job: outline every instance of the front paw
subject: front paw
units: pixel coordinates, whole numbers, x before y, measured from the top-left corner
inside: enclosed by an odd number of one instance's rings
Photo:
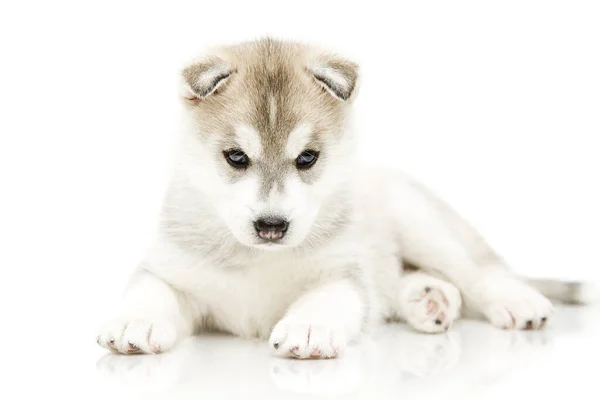
[[[323,323],[312,323],[287,317],[280,321],[275,327],[272,332],[269,340],[269,344],[275,351],[279,355],[304,359],[309,358],[320,358],[324,359],[335,358],[342,355],[346,345],[346,339],[343,330],[331,324]]]
[[[517,280],[500,280],[496,282],[489,282],[489,290],[487,290],[488,300],[483,307],[483,311],[486,317],[496,326],[505,329],[520,329],[531,330],[540,329],[544,327],[554,311],[551,301],[533,288]]]
[[[177,338],[176,328],[170,323],[164,320],[155,319],[121,317],[111,321],[104,326],[97,337],[97,343],[101,346],[111,351],[126,354],[154,354],[166,351],[173,347]]]

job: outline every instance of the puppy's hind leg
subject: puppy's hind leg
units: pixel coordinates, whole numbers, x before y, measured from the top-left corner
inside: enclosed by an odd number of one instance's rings
[[[404,275],[400,279],[396,312],[400,318],[404,320],[413,328],[420,332],[435,333],[447,331],[455,320],[459,318],[462,302],[459,290],[452,284],[421,272],[412,272]]]
[[[514,274],[502,259],[472,227],[454,211],[421,186],[409,181],[398,180],[391,188],[391,214],[395,219],[396,234],[401,242],[404,260],[426,272],[444,277],[459,289],[465,306],[465,316],[475,317],[484,316],[498,327],[508,329],[537,329],[543,327],[553,312],[553,307],[550,301],[537,290]]]

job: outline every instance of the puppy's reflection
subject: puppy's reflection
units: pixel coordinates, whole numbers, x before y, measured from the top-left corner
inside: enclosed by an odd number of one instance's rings
[[[431,335],[416,333],[403,326],[387,326],[365,337],[359,344],[349,347],[343,358],[335,360],[327,360],[315,362],[283,359],[277,360],[272,363],[270,376],[274,383],[283,390],[308,393],[346,393],[369,390],[375,387],[397,386],[413,378],[432,377],[457,364],[460,357],[460,335],[447,334],[441,335]]]
[[[154,389],[165,388],[175,384],[180,381],[182,372],[187,362],[184,348],[183,351],[174,351],[171,353],[160,354],[151,356],[135,355],[107,354],[98,360],[97,365],[98,371],[113,384],[126,385],[132,388]],[[190,347],[189,343],[184,347]]]
[[[364,337],[360,343],[349,346],[342,358],[331,360],[298,360],[274,357],[264,341],[248,341],[224,335],[202,336],[185,340],[172,350],[164,354],[129,356],[110,354],[104,356],[97,363],[98,370],[114,382],[147,392],[154,390],[167,394],[176,387],[178,392],[197,396],[198,391],[219,393],[220,398],[248,397],[249,393],[276,394],[283,392],[339,394],[396,388],[401,385],[404,390],[425,388],[421,381],[435,379],[439,385],[465,375],[486,381],[501,376],[504,369],[531,354],[532,350],[551,344],[548,332],[507,332],[475,322],[459,322],[448,333],[437,335],[416,333],[404,325],[386,325]]]
[[[291,392],[306,393],[341,394],[354,392],[362,385],[365,378],[366,367],[362,359],[359,348],[351,348],[343,358],[332,360],[315,360],[273,359],[271,363],[269,376],[272,382],[281,390]]]
[[[227,336],[202,336],[185,340],[170,352],[157,355],[138,355],[130,356],[111,354],[106,355],[97,362],[97,369],[116,383],[147,389],[152,388],[166,388],[171,385],[192,386],[203,390],[218,389],[221,393],[225,387],[233,390],[231,382],[235,380],[235,391],[254,390],[258,387],[305,393],[347,393],[357,390],[369,380],[385,378],[377,371],[396,371],[394,378],[401,372],[420,377],[428,376],[457,363],[460,353],[460,344],[457,335],[427,335],[414,333],[407,328],[394,326],[383,328],[364,338],[359,344],[351,345],[342,358],[330,360],[299,360],[274,357],[264,342],[246,341]]]
[[[247,341],[225,335],[214,334],[188,338],[184,340],[171,351],[156,355],[128,355],[108,354],[102,357],[97,363],[98,370],[115,383],[123,384],[146,391],[150,388],[155,389],[166,389],[175,385],[179,389],[191,388],[205,390],[231,391],[236,392],[267,380],[269,359],[267,345],[261,342]]]

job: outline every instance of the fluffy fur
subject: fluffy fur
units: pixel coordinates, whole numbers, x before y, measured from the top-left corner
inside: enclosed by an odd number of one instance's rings
[[[539,329],[553,313],[552,303],[541,292],[568,303],[583,300],[592,290],[579,284],[548,281],[530,283],[511,272],[504,262],[466,222],[425,188],[397,171],[359,169],[354,154],[354,136],[351,124],[352,103],[357,91],[359,71],[357,64],[311,46],[267,39],[218,48],[183,68],[181,96],[185,110],[185,129],[154,245],[134,273],[116,317],[100,330],[98,344],[121,353],[154,353],[171,349],[181,338],[210,328],[245,337],[268,338],[272,349],[283,356],[326,358],[340,356],[348,342],[357,339],[374,324],[394,320],[405,321],[418,331],[433,333],[446,331],[460,315],[484,317],[497,327],[511,329]],[[255,228],[255,220],[266,217],[282,218],[290,223],[283,238],[275,243],[262,240]],[[244,152],[250,160],[245,168],[232,168],[223,155],[233,148]],[[313,168],[298,170],[295,160],[303,150],[318,151],[318,158]]]

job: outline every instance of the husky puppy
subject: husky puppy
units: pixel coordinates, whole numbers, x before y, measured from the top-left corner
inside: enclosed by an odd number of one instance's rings
[[[181,339],[204,330],[219,330],[246,338],[265,338],[276,354],[301,358],[331,358],[341,355],[346,345],[378,323],[401,319],[420,332],[435,333],[447,331],[460,315],[485,318],[501,329],[540,329],[554,312],[550,299],[579,303],[587,301],[589,288],[584,284],[523,279],[514,274],[478,233],[423,186],[396,171],[363,169],[356,160],[351,111],[357,92],[359,73],[356,63],[311,45],[267,39],[219,47],[184,67],[181,74],[184,127],[156,238],[148,253],[132,275],[119,310],[100,331],[97,340],[104,348],[124,354],[166,352]]]

